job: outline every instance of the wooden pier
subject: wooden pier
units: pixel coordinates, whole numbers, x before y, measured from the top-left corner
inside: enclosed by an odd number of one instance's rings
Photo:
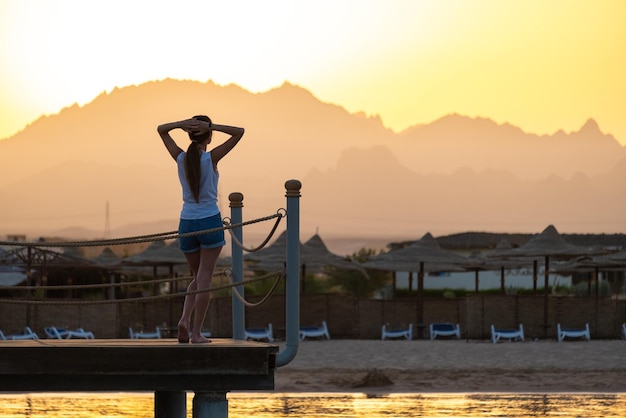
[[[208,344],[181,344],[175,339],[133,340],[126,339],[60,340],[36,340],[0,341],[0,392],[48,392],[153,391],[155,395],[155,417],[182,418],[186,416],[186,392],[195,391],[193,418],[228,416],[226,393],[233,390],[273,390],[278,346],[263,343],[229,339],[214,339]]]

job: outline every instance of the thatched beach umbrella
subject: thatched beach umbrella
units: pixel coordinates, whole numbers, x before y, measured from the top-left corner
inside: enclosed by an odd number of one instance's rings
[[[101,253],[91,260],[96,264],[108,268],[113,268],[118,266],[121,262],[121,258],[112,251],[110,247],[105,247]]]
[[[99,255],[92,259],[92,262],[108,271],[108,279],[110,284],[113,285],[117,282],[117,278],[119,274],[116,270],[120,268],[121,262],[121,258],[112,251],[110,247],[105,247]],[[108,290],[108,296],[111,300],[115,299],[115,289],[112,285]]]
[[[333,253],[329,250],[317,232],[316,234],[303,244],[300,245],[301,279],[306,278],[306,272],[324,272],[329,268],[333,268],[359,271],[367,278],[367,274],[363,266],[348,259]],[[255,262],[253,268],[263,270],[269,270],[278,269],[284,267],[286,260],[286,232],[283,232],[272,245],[255,253],[251,253],[243,258]],[[303,287],[302,292],[306,291]]]
[[[418,271],[418,323],[423,324],[423,284],[424,272],[459,271],[464,271],[464,266],[469,264],[467,258],[442,249],[434,238],[430,233],[426,233],[422,238],[408,246],[375,256],[366,262],[362,263],[363,267],[375,269],[392,271],[396,272],[401,271],[411,272]]]
[[[274,242],[270,245],[257,251],[249,253],[243,256],[245,261],[260,262],[268,262],[281,267],[283,266],[286,259],[287,231],[283,231]]]
[[[577,256],[588,255],[593,254],[596,250],[567,243],[560,235],[553,225],[549,225],[542,233],[534,236],[524,245],[507,253],[503,253],[504,256],[511,258],[517,257],[534,259],[540,257],[544,257],[544,337],[547,337],[548,320],[549,276],[549,264],[550,258],[560,259],[564,260],[573,258]],[[534,275],[534,279],[536,276],[536,264],[535,262]]]
[[[626,251],[607,253],[604,248],[597,248],[595,252],[605,252],[605,254],[590,256],[583,256],[569,261],[558,266],[555,270],[562,273],[585,272],[589,272],[593,273],[593,277],[588,279],[588,293],[591,294],[591,281],[595,282],[595,293],[597,298],[599,295],[599,283],[598,279],[600,270],[608,272],[613,271],[623,271],[626,267]]]
[[[184,255],[179,249],[177,245],[169,245],[163,240],[159,240],[151,243],[144,251],[124,259],[121,264],[122,266],[139,267],[152,267],[154,279],[158,278],[157,271],[158,266],[164,266],[168,268],[169,277],[174,277],[174,266],[188,264]],[[173,283],[172,288],[175,292],[177,285]],[[154,287],[154,293],[156,294],[158,288]]]
[[[301,246],[301,258],[308,268],[318,269],[322,271],[329,267],[333,268],[359,271],[367,277],[365,270],[360,264],[352,261],[349,258],[341,256],[331,252],[318,234],[316,233]]]
[[[463,271],[463,266],[468,264],[467,258],[443,249],[439,245],[430,233],[426,233],[421,239],[414,242],[410,245],[381,254],[374,256],[361,265],[367,268],[386,270],[403,271],[416,271],[418,267],[423,272],[449,271]]]
[[[127,258],[123,260],[123,264],[135,266],[169,266],[177,264],[186,264],[187,262],[183,253],[175,246],[169,245],[163,240],[153,241],[144,251]]]
[[[596,257],[600,261],[605,261],[613,263],[613,266],[618,267],[616,266],[626,267],[626,249],[618,252],[605,254],[605,255]]]

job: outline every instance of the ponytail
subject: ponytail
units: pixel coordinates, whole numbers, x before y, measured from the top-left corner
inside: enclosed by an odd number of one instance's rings
[[[197,142],[192,141],[189,146],[185,155],[184,162],[185,176],[196,202],[199,202],[200,182],[201,175],[200,156],[200,150]]]
[[[196,135],[189,131],[189,137],[191,141],[186,153],[184,161],[185,175],[195,200],[199,204],[200,182],[201,177],[200,152],[199,144],[207,140],[211,135],[210,130],[208,133],[201,135]],[[210,126],[212,123],[211,119],[205,115],[197,115],[192,117],[194,119],[206,122],[208,122]]]

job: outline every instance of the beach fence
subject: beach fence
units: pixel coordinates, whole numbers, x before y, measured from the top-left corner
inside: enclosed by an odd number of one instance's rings
[[[377,299],[362,299],[350,294],[301,294],[300,299],[300,323],[304,326],[316,326],[326,320],[333,339],[379,339],[382,324],[400,328],[413,322],[416,338],[426,336],[427,324],[446,322],[461,325],[463,339],[489,340],[491,324],[504,328],[515,327],[522,323],[527,337],[544,339],[544,299],[542,295],[471,295],[453,298],[425,297],[423,325],[417,322],[417,298]],[[0,328],[5,332],[20,332],[26,324],[36,331],[42,332],[44,327],[50,325],[51,318],[64,327],[89,329],[99,338],[128,338],[128,326],[135,328],[140,323],[146,330],[159,326],[167,332],[173,318],[177,319],[182,309],[182,300],[169,300],[100,305],[82,305],[72,306],[0,304]],[[626,300],[609,297],[597,298],[593,296],[572,297],[550,296],[547,338],[556,340],[556,324],[582,325],[589,323],[593,339],[620,339],[621,325],[626,322]],[[270,297],[264,304],[253,309],[246,308],[245,328],[265,327],[272,322],[276,338],[284,340],[286,333],[286,302],[284,294],[277,294]],[[206,326],[216,338],[232,338],[232,297],[214,297],[209,308]],[[246,299],[253,303],[260,301],[264,296],[247,295]]]

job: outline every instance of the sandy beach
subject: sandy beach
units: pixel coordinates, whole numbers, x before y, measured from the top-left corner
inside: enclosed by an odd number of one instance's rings
[[[373,393],[520,392],[626,392],[626,341],[619,340],[555,342],[551,341],[502,342],[494,345],[489,341],[444,340],[390,341],[364,340],[337,340],[323,341],[307,340],[300,343],[296,358],[289,364],[276,370],[275,392],[358,392]]]

